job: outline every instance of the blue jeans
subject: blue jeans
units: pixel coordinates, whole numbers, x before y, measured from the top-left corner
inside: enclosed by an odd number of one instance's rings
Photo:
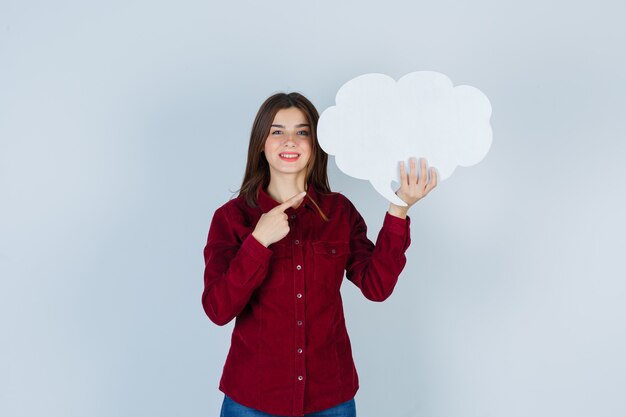
[[[229,397],[225,395],[221,410],[220,417],[278,417],[275,415],[266,413],[242,405],[236,402]],[[353,399],[334,407],[313,413],[305,414],[305,417],[356,417],[356,411],[355,400]]]

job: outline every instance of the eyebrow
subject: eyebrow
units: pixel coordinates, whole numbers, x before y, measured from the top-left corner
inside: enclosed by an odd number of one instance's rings
[[[297,128],[302,127],[310,127],[310,125],[308,124],[299,124],[294,126]],[[272,124],[271,127],[285,128],[285,126],[284,125]]]

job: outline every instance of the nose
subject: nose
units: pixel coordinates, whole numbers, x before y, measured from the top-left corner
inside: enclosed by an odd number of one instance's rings
[[[290,133],[286,135],[285,146],[287,146],[291,144],[291,147],[295,146],[295,142],[293,138],[293,134]]]

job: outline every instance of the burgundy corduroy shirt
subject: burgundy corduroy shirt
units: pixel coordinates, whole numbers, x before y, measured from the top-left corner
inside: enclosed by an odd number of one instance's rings
[[[351,202],[340,193],[320,194],[309,184],[304,201],[296,208],[288,208],[290,231],[284,239],[265,247],[251,235],[261,215],[279,204],[260,186],[258,196],[258,208],[249,207],[241,195],[216,210],[212,220],[204,253],[205,265],[202,305],[207,315],[216,324],[223,325],[236,318],[230,347],[219,386],[220,390],[240,404],[268,413],[284,416],[299,416],[332,407],[353,398],[359,386],[344,317],[340,288],[344,275],[357,286],[369,300],[382,301],[389,297],[406,262],[405,252],[410,243],[410,218],[402,219],[386,213],[375,245],[367,238],[365,221]],[[326,222],[322,219],[309,195],[330,219]]]

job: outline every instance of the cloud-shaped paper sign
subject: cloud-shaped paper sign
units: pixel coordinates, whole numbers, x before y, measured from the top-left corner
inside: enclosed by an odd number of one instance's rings
[[[392,180],[399,182],[399,161],[406,161],[412,156],[427,158],[429,165],[437,168],[439,181],[449,178],[457,166],[471,166],[481,161],[489,150],[492,140],[492,131],[490,126],[491,106],[487,97],[479,89],[466,85],[454,86],[449,78],[443,74],[431,71],[419,71],[407,74],[397,81],[385,74],[365,74],[348,81],[337,92],[336,105],[328,108],[321,114],[318,124],[318,139],[321,147],[328,153],[334,155],[338,167],[349,176],[368,180],[379,193],[392,203],[403,206],[407,206],[394,192]]]

